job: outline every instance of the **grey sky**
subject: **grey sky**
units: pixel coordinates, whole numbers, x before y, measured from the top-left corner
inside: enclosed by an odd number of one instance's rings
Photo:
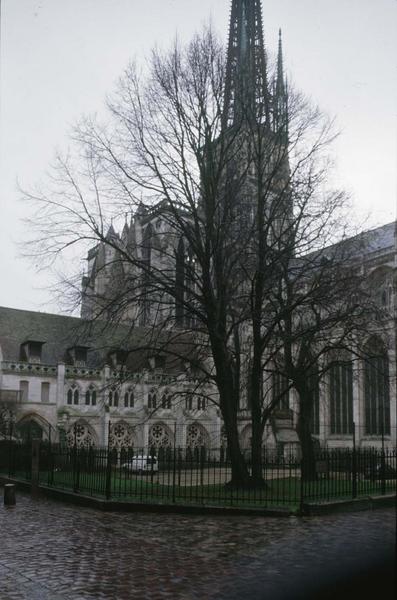
[[[180,37],[187,38],[211,17],[215,27],[226,41],[231,0],[80,0],[2,0],[1,47],[0,179],[0,305],[43,310],[57,310],[46,289],[50,277],[44,273],[37,275],[26,260],[18,258],[19,250],[16,244],[27,236],[20,219],[24,210],[18,199],[15,183],[17,176],[23,185],[28,186],[41,179],[56,147],[66,148],[68,127],[83,113],[100,110],[105,96],[131,57],[141,58],[155,43],[167,45],[177,32]],[[303,91],[314,98],[324,110],[336,116],[342,135],[336,144],[337,182],[351,192],[360,217],[371,210],[370,224],[378,225],[395,219],[397,180],[397,0],[262,0],[266,43],[269,52],[276,51],[278,27],[283,29],[285,60],[288,74]]]

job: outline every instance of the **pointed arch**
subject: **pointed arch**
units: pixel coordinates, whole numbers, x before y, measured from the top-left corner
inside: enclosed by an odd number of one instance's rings
[[[86,419],[80,418],[73,423],[70,427],[66,434],[66,442],[69,447],[88,448],[94,447],[98,445],[98,438],[94,429],[89,424]]]
[[[161,422],[156,422],[150,427],[149,434],[149,446],[156,448],[170,448],[172,445],[173,435],[169,427],[165,423]]]
[[[378,336],[372,336],[365,345],[364,350],[365,354],[364,363],[364,391],[365,413],[365,433],[368,435],[390,435],[390,389],[389,366],[389,358],[387,349],[382,339]]]
[[[135,437],[134,428],[124,420],[120,420],[110,425],[109,444],[112,449],[116,449],[118,450],[131,448],[135,446],[137,442]]]
[[[81,389],[78,383],[74,381],[70,381],[66,393],[66,403],[69,405],[77,405],[80,403]]]
[[[36,413],[32,412],[22,416],[16,423],[16,429],[23,440],[30,440],[34,438],[39,439],[48,439],[51,428],[51,424],[43,417]]]
[[[202,447],[209,448],[210,444],[210,437],[206,429],[201,423],[197,422],[193,422],[187,426],[186,435],[186,446],[189,448],[200,448]]]
[[[185,244],[182,236],[179,240],[176,253],[175,282],[175,316],[177,325],[182,326],[184,317],[184,297],[185,275],[186,268],[185,265]]]

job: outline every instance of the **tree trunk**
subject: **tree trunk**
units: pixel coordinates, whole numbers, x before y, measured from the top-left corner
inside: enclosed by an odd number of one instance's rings
[[[230,458],[232,475],[229,484],[234,487],[249,487],[250,483],[250,477],[247,465],[241,450],[236,418],[232,415],[231,419],[224,418],[226,432],[228,443],[228,449]]]
[[[304,481],[314,481],[317,479],[315,446],[313,440],[311,430],[312,402],[312,395],[305,385],[298,389],[300,407],[297,430],[301,447],[302,458],[301,463],[301,476]]]
[[[265,484],[263,477],[262,454],[262,440],[263,430],[261,422],[261,417],[260,410],[256,412],[253,408],[252,413],[252,445],[251,449],[252,471],[252,476],[251,485],[254,487],[263,487]]]

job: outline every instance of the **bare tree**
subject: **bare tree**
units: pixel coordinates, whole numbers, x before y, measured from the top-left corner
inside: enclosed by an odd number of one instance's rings
[[[141,74],[134,64],[128,68],[108,103],[109,121],[103,126],[94,119],[83,119],[73,132],[76,152],[66,157],[58,156],[46,190],[24,193],[38,208],[32,221],[34,253],[52,263],[75,246],[75,253],[94,245],[89,255],[96,271],[83,279],[84,316],[112,324],[128,323],[131,329],[144,325],[147,337],[139,343],[150,352],[165,353],[185,360],[203,385],[212,384],[218,393],[210,397],[221,409],[232,465],[232,484],[262,485],[261,451],[264,427],[282,394],[267,395],[269,373],[281,371],[302,399],[300,427],[306,428],[307,372],[315,359],[341,344],[339,330],[343,330],[343,344],[352,339],[356,314],[361,317],[358,302],[355,309],[345,298],[351,271],[342,270],[346,258],[339,252],[324,251],[324,247],[346,236],[342,218],[346,200],[341,192],[322,193],[330,168],[323,154],[333,137],[331,123],[303,97],[286,90],[280,59],[274,78],[274,92],[264,102],[249,94],[242,95],[231,114],[227,93],[227,70],[224,50],[211,30],[206,30],[184,48],[176,43],[170,52],[153,51],[147,73]],[[249,411],[252,428],[252,473],[248,469],[239,441],[239,418],[242,407]],[[133,217],[119,237],[111,223],[119,224],[126,214]],[[73,292],[81,293],[75,279],[67,279]]]

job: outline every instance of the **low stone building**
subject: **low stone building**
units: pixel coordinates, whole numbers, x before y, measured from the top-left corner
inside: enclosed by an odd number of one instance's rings
[[[182,361],[169,362],[166,358],[145,353],[133,354],[123,362],[123,351],[104,341],[105,333],[89,332],[85,321],[76,318],[4,308],[0,308],[0,409],[3,435],[10,435],[10,423],[15,437],[37,436],[55,441],[64,441],[70,445],[108,445],[117,448],[179,445],[185,447],[206,446],[220,448],[221,425],[216,406],[208,401],[208,394],[183,366]],[[138,337],[144,333],[140,329],[134,336]]]

